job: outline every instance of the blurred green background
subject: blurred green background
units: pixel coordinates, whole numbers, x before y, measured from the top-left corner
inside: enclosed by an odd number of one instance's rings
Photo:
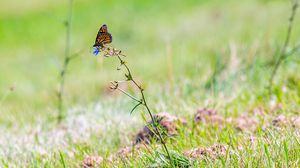
[[[110,81],[124,79],[124,74],[116,70],[119,64],[117,59],[92,56],[92,47],[101,24],[106,24],[114,39],[110,46],[122,50],[135,78],[145,89],[146,98],[153,113],[166,112],[187,118],[187,127],[183,127],[183,134],[169,139],[167,146],[181,155],[183,151],[197,147],[207,147],[216,143],[231,145],[235,146],[229,154],[229,158],[212,159],[201,166],[216,167],[250,167],[255,164],[264,167],[291,167],[298,164],[300,152],[299,141],[299,128],[289,128],[283,131],[274,127],[273,118],[283,115],[289,118],[300,114],[300,51],[296,52],[283,62],[276,76],[272,94],[266,89],[272,68],[285,39],[291,10],[291,1],[287,0],[122,0],[74,0],[71,27],[71,44],[70,53],[79,55],[69,63],[65,82],[64,109],[65,119],[57,125],[57,92],[59,85],[59,73],[63,65],[66,43],[66,23],[69,7],[69,0],[1,0],[0,7],[0,167],[80,167],[82,160],[88,155],[110,156],[125,146],[131,144],[137,132],[142,128],[148,118],[140,107],[130,115],[134,102],[124,95],[108,91]],[[252,133],[235,130],[233,120],[227,121],[224,129],[212,124],[199,124],[196,128],[193,121],[197,108],[214,108],[222,118],[227,119],[245,115],[253,117],[260,121],[257,130]],[[300,11],[295,18],[294,26],[288,51],[300,43]],[[145,155],[133,158],[128,167],[143,167],[150,164],[144,157],[152,159],[152,151]],[[124,88],[138,98],[139,96],[132,87]],[[250,144],[249,138],[258,140],[257,145]],[[240,145],[248,148],[240,151]],[[265,124],[272,126],[266,128]]]
[[[122,50],[127,56],[127,60],[133,69],[134,75],[151,91],[163,87],[182,88],[190,84],[189,95],[204,95],[198,88],[203,88],[213,73],[217,62],[226,62],[234,65],[234,60],[238,61],[239,68],[246,67],[255,61],[270,60],[278,47],[282,44],[286,31],[290,9],[289,2],[284,0],[228,0],[224,1],[210,0],[184,0],[142,1],[138,0],[116,1],[92,0],[88,1],[80,0],[74,0],[71,35],[71,54],[79,53],[80,56],[70,63],[66,80],[66,106],[70,107],[75,104],[83,104],[95,101],[102,96],[108,86],[109,81],[120,79],[120,73],[116,71],[117,60],[93,56],[91,52],[95,37],[100,26],[105,23],[113,37],[113,42],[111,46]],[[39,1],[35,0],[20,1],[12,0],[3,0],[0,7],[0,57],[1,61],[0,72],[0,123],[11,124],[16,121],[27,123],[34,122],[36,118],[56,115],[56,91],[58,87],[58,75],[62,65],[64,54],[66,30],[64,23],[66,19],[68,10],[68,1],[50,0]],[[295,44],[300,33],[300,20],[296,19],[291,45]],[[256,84],[268,80],[257,77],[250,80]],[[237,58],[231,58],[233,50],[237,51]],[[269,74],[268,69],[263,69],[261,73]],[[163,88],[159,93],[164,94]]]

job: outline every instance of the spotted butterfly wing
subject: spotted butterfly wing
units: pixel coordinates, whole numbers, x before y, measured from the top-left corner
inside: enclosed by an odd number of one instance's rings
[[[105,24],[101,26],[100,31],[99,29],[95,42],[96,43],[92,46],[95,47],[101,47],[101,49],[104,45],[105,44],[111,43],[112,41],[112,36],[109,32],[108,34],[107,26]]]

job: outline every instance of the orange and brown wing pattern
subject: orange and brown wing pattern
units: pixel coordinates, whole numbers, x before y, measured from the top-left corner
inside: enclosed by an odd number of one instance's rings
[[[99,33],[108,33],[107,26],[106,24],[105,24],[101,26],[99,30]]]
[[[111,43],[112,41],[112,36],[109,32],[108,34],[107,26],[105,24],[101,26],[100,31],[99,29],[95,42],[96,43],[92,46],[97,47],[103,47],[105,43],[106,44]]]

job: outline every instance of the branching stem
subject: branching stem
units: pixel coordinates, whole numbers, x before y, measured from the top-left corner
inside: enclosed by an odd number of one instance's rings
[[[144,90],[141,85],[139,85],[133,77],[133,76],[130,70],[125,61],[121,58],[119,54],[115,56],[117,56],[120,62],[121,66],[125,67],[127,74],[124,75],[127,77],[127,81],[131,81],[139,90],[141,95],[141,100],[138,99],[132,96],[123,90],[118,88],[116,88],[134,100],[138,102],[138,103],[133,109],[131,112],[136,109],[139,105],[143,105],[146,109],[150,117],[154,127],[155,131],[158,136],[159,139],[162,144],[164,149],[167,154],[170,164],[173,168],[174,167],[171,156],[165,142],[162,137],[161,133],[158,127],[159,125],[155,119],[147,103],[145,96]]]

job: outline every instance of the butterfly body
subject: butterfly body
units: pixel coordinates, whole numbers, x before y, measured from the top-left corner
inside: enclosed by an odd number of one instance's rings
[[[94,43],[93,47],[98,47],[103,48],[105,44],[108,44],[112,42],[112,35],[108,32],[107,27],[105,24],[101,26],[96,37],[95,44]]]

